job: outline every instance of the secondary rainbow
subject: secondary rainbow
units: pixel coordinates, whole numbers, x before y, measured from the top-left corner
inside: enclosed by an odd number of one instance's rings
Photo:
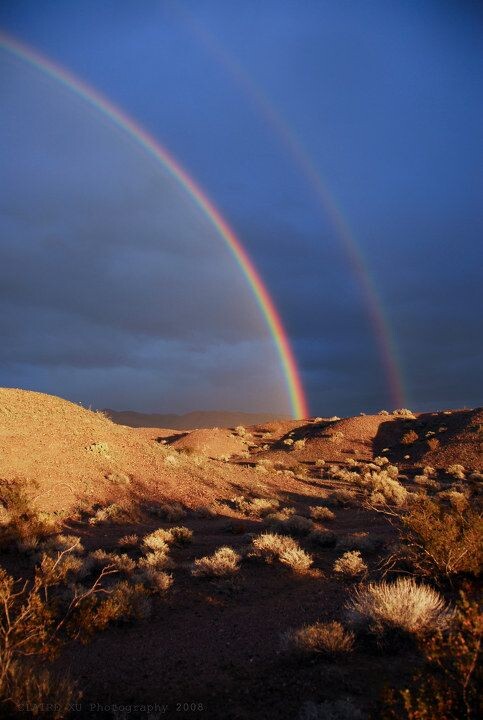
[[[294,355],[280,316],[268,291],[260,275],[242,244],[221,214],[206,194],[172,155],[153,137],[137,123],[97,91],[65,69],[43,55],[8,35],[0,31],[0,47],[45,73],[65,86],[109,118],[120,128],[130,135],[149,154],[159,161],[180,184],[211,222],[228,246],[252,290],[276,346],[287,387],[292,413],[295,418],[303,418],[309,415],[308,405]]]
[[[403,376],[394,338],[373,278],[349,223],[339,207],[314,162],[296,134],[276,109],[267,96],[233,56],[228,53],[212,33],[184,7],[172,4],[171,8],[201,44],[224,69],[251,102],[280,141],[308,184],[315,197],[320,209],[330,220],[353,274],[356,278],[359,285],[378,351],[381,364],[386,379],[389,397],[394,407],[402,407],[406,405],[406,395]]]

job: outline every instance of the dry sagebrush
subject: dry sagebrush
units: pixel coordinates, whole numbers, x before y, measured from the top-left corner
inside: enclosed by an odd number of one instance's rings
[[[417,584],[413,578],[400,578],[393,582],[373,583],[357,588],[353,593],[348,607],[353,621],[356,625],[364,626],[377,634],[382,634],[389,630],[400,630],[415,634],[435,631],[446,627],[450,619],[451,614],[443,597],[435,590],[427,585]]]

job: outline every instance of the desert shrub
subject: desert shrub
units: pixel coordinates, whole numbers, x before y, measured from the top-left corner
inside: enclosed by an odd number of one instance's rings
[[[252,555],[262,557],[268,562],[271,562],[279,557],[284,552],[291,549],[295,549],[299,547],[297,543],[293,538],[273,533],[264,533],[252,539],[252,544],[253,548]]]
[[[129,510],[116,503],[109,504],[110,505],[97,509],[94,514],[89,520],[89,524],[96,525],[103,523],[124,524],[122,523],[129,522],[132,518],[132,512]]]
[[[466,471],[463,465],[457,464],[453,464],[447,468],[447,474],[459,480],[464,480]]]
[[[400,409],[393,410],[392,414],[398,417],[406,418],[411,419],[415,419],[415,417],[412,411],[408,409],[404,408]]]
[[[275,512],[270,513],[265,516],[265,521],[270,524],[275,524],[279,522],[282,522],[288,519],[296,513],[295,508],[291,507],[285,507]]]
[[[83,554],[84,549],[79,536],[59,534],[50,537],[41,544],[40,548],[47,553],[68,551],[77,554]]]
[[[239,571],[240,556],[236,551],[226,546],[218,548],[213,555],[200,558],[195,560],[192,575],[200,577],[223,577],[233,575]]]
[[[335,561],[333,569],[337,573],[346,577],[356,577],[366,572],[368,568],[366,564],[362,559],[360,551],[350,551],[346,552],[339,558]]]
[[[95,565],[99,565],[100,567],[104,567],[108,566],[116,570],[116,572],[129,575],[136,569],[136,563],[126,554],[118,554],[106,551],[102,549],[99,549],[90,553],[89,557]]]
[[[328,508],[324,506],[312,506],[308,509],[310,510],[310,514],[313,520],[319,521],[325,521],[334,520],[335,516],[334,512]]]
[[[325,623],[317,622],[311,625],[306,625],[298,629],[287,631],[282,637],[282,647],[284,650],[302,654],[313,654],[336,655],[344,654],[352,651],[354,643],[354,636],[352,632],[346,630],[341,623],[334,621]]]
[[[325,460],[321,459],[316,459],[315,462],[315,466],[319,468],[320,468],[324,467],[325,463]]]
[[[158,551],[167,552],[169,544],[181,545],[188,544],[192,541],[193,532],[184,526],[179,526],[167,529],[160,528],[156,530],[144,537],[143,542],[144,547],[154,551]]]
[[[362,479],[362,487],[369,496],[369,503],[375,505],[387,503],[389,505],[402,506],[406,503],[408,496],[408,491],[397,481],[397,468],[390,465],[382,469],[365,473]]]
[[[269,499],[265,498],[259,498],[247,499],[243,496],[239,496],[234,498],[232,502],[237,510],[248,516],[259,517],[263,517],[275,511],[279,506],[279,501],[273,498]]]
[[[440,484],[434,477],[430,477],[425,474],[421,474],[414,477],[414,482],[418,485],[422,487],[430,488],[436,490],[440,489]]]
[[[192,543],[193,532],[184,526],[177,526],[170,529],[171,536],[171,542],[176,545],[184,545]]]
[[[118,541],[118,545],[122,547],[129,548],[134,548],[138,547],[140,540],[139,536],[136,534],[129,534],[121,537]]]
[[[165,593],[173,584],[173,577],[164,571],[152,565],[144,565],[138,575],[139,579],[152,591],[159,594]]]
[[[356,588],[353,592],[349,605],[349,609],[353,620],[356,624],[367,627],[373,632],[380,634],[392,630],[398,630],[416,634],[435,631],[446,627],[450,618],[450,612],[442,596],[434,589],[426,585],[417,584],[413,578],[399,578],[395,582],[389,583],[384,581],[378,584],[374,583]]]
[[[344,433],[340,431],[337,431],[328,436],[329,441],[336,444],[341,443],[344,438]]]
[[[410,430],[406,432],[402,435],[401,442],[404,445],[410,445],[418,441],[419,437],[417,433],[413,430]]]
[[[445,577],[460,573],[470,573],[478,576],[480,570],[483,529],[483,520],[476,512],[469,510],[461,512],[451,507],[446,507],[427,497],[419,497],[410,506],[409,510],[402,518],[401,536],[403,541],[402,552],[406,560],[419,572],[432,576],[437,575]]]
[[[150,572],[153,568],[156,570],[169,569],[174,567],[174,561],[167,555],[167,550],[159,549],[146,553],[146,555],[139,560],[138,566],[141,571],[146,571]]]
[[[378,415],[383,416],[388,416],[390,413],[386,410],[380,410],[378,413]]]
[[[294,444],[294,440],[290,437],[283,440],[283,444],[289,447],[293,446]]]
[[[306,440],[304,439],[298,439],[293,443],[292,448],[293,451],[300,451],[304,449],[306,444]]]
[[[445,491],[438,493],[438,499],[444,500],[448,501],[452,508],[458,512],[463,512],[469,509],[469,500],[465,493],[454,490]]]
[[[424,671],[413,677],[411,686],[398,693],[391,692],[384,700],[384,705],[391,707],[387,716],[395,720],[442,720],[472,720],[478,716],[480,697],[479,689],[483,680],[481,666],[478,662],[481,651],[481,641],[483,629],[483,617],[478,603],[465,592],[462,592],[449,627],[445,630],[438,630],[435,634],[420,638],[420,648],[425,659]]]
[[[309,534],[308,539],[314,546],[326,548],[335,547],[337,543],[337,536],[331,531],[323,529],[316,529]]]
[[[300,547],[295,547],[284,551],[279,555],[278,559],[280,563],[290,568],[295,574],[304,574],[308,572],[313,562],[313,558]]]
[[[141,583],[132,584],[127,581],[121,581],[103,595],[90,595],[85,602],[81,603],[76,614],[75,623],[76,631],[80,639],[84,642],[91,637],[94,632],[105,630],[110,624],[131,622],[148,618],[151,612],[151,603],[148,592]]]
[[[103,572],[91,586],[80,592],[75,591],[66,608],[62,601],[62,593],[66,589],[61,584],[69,573],[58,569],[68,555],[68,551],[62,551],[55,560],[45,555],[31,582],[17,582],[0,567],[0,701],[5,709],[19,702],[39,704],[59,702],[55,717],[64,717],[66,707],[76,695],[75,687],[67,677],[54,676],[45,666],[45,662],[53,660],[59,653],[64,639],[62,634],[87,598],[93,605],[98,599],[102,580],[109,572]],[[74,561],[79,562],[80,557],[71,555]]]
[[[109,458],[109,445],[104,442],[96,442],[86,446],[86,450],[91,453],[99,455],[106,458]]]
[[[427,445],[429,449],[429,450],[434,451],[439,448],[440,444],[440,442],[437,438],[433,437],[432,437],[427,440]]]
[[[312,701],[306,702],[303,706],[297,720],[362,720],[366,717],[350,698],[340,698],[334,701],[325,701],[321,703],[316,703]]]
[[[32,499],[25,485],[19,481],[0,479],[0,507],[1,511],[0,534],[0,547],[6,548],[15,543],[20,551],[30,552],[35,550],[39,542],[57,530],[58,522],[57,518],[37,511],[32,506]],[[30,491],[35,490],[35,484],[30,483]]]

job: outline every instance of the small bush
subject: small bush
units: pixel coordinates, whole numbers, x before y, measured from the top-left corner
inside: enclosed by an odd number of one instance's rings
[[[246,499],[244,496],[240,496],[233,499],[233,503],[236,509],[248,516],[257,517],[263,517],[277,510],[280,504],[278,500],[273,498],[269,499],[263,498]]]
[[[252,539],[253,552],[251,553],[255,556],[263,557],[267,562],[271,562],[279,557],[282,553],[299,547],[296,541],[292,538],[288,536],[284,536],[273,533],[264,533]]]
[[[429,449],[429,450],[434,451],[438,449],[440,445],[440,441],[436,438],[433,437],[427,440],[427,445]]]
[[[411,430],[407,432],[402,436],[401,443],[404,445],[410,445],[418,441],[419,440],[419,436],[418,435],[414,430]]]
[[[357,504],[357,495],[355,491],[341,488],[332,492],[327,499],[327,501],[329,504],[341,507],[349,507],[353,506]]]
[[[439,630],[434,634],[420,638],[420,648],[426,662],[423,672],[419,671],[412,679],[411,687],[405,689],[397,695],[391,692],[383,704],[390,707],[389,717],[395,720],[432,720],[437,716],[438,720],[449,720],[455,718],[470,720],[479,716],[480,693],[482,674],[478,661],[481,650],[481,639],[483,631],[483,617],[478,603],[465,592],[462,592],[449,628],[445,631]]]
[[[354,591],[349,606],[354,621],[360,625],[366,625],[369,629],[377,634],[382,634],[389,630],[399,630],[416,634],[435,631],[446,627],[451,616],[445,601],[438,592],[426,585],[418,585],[413,578],[399,578],[394,583],[383,582],[360,587]]]
[[[148,549],[152,551],[167,553],[169,551],[168,542],[171,538],[170,531],[160,528],[147,535],[143,539],[143,546]]]
[[[290,567],[291,570],[297,574],[304,574],[308,572],[313,562],[313,558],[301,548],[297,547],[295,548],[287,549],[280,554],[278,560],[284,565]]]
[[[329,521],[334,519],[335,515],[333,511],[328,508],[324,506],[312,506],[308,509],[310,510],[310,514],[313,520],[320,521]]]
[[[459,480],[464,480],[466,471],[463,465],[457,464],[453,464],[447,468],[447,474]]]
[[[218,549],[213,555],[200,558],[195,560],[192,575],[200,577],[224,577],[236,574],[239,570],[240,556],[236,551],[229,547],[225,546]]]
[[[408,513],[402,516],[401,534],[403,543],[402,550],[404,557],[418,572],[432,576],[436,575],[447,577],[459,573],[470,573],[477,576],[480,572],[481,554],[481,539],[483,532],[483,519],[472,510],[459,511],[451,507],[444,507],[432,499],[425,497],[419,497],[410,506]]]
[[[134,548],[138,547],[140,540],[139,536],[136,534],[128,534],[130,535],[125,535],[121,537],[118,541],[118,545],[122,547],[129,548]]]
[[[151,568],[158,570],[174,568],[174,563],[167,553],[167,550],[156,550],[152,552],[149,552],[143,557],[139,561],[138,565],[141,570],[149,570]]]
[[[366,564],[362,559],[360,551],[348,551],[338,558],[334,564],[333,571],[346,577],[356,577],[366,572],[368,568]]]
[[[393,410],[392,414],[398,417],[406,418],[411,419],[415,419],[415,416],[411,410],[404,408],[400,409]]]
[[[282,638],[282,645],[285,650],[303,654],[341,655],[352,651],[354,643],[354,636],[352,632],[346,630],[341,623],[335,621],[326,623],[318,622],[295,630],[291,630],[284,634]]]

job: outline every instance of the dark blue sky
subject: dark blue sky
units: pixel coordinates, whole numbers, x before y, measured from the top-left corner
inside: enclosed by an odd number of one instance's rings
[[[301,143],[344,215],[372,278],[392,335],[410,406],[417,409],[481,404],[481,260],[483,172],[482,14],[478,3],[458,1],[333,0],[189,1],[113,0],[4,0],[0,6],[0,27],[75,73],[125,110],[173,153],[214,200],[247,247],[276,302],[293,343],[313,413],[343,414],[392,405],[361,288],[328,214],[266,111],[267,106]],[[262,365],[275,361],[242,282],[226,269],[228,258],[213,260],[212,238],[173,188],[159,187],[137,155],[112,139],[113,129],[1,53],[0,78],[10,107],[0,127],[8,162],[0,241],[3,350],[0,354],[0,384],[35,387],[96,405],[166,411],[218,406],[261,409],[260,403],[284,409],[277,399],[278,369],[273,370],[273,388]],[[148,310],[161,302],[147,279],[152,258],[139,252],[139,242],[149,248],[159,222],[185,259],[163,264],[167,276],[197,285],[199,318],[171,287],[170,322],[159,323]],[[76,254],[76,243],[88,236],[93,265]],[[38,277],[38,242],[48,242],[42,254],[42,287]],[[209,271],[199,273],[200,258],[211,258]],[[71,269],[83,266],[74,290]],[[101,327],[95,317],[100,303],[105,310]],[[31,213],[31,230],[18,219]],[[114,246],[122,234],[124,254]],[[49,312],[38,313],[39,297]],[[122,197],[124,212],[115,212]]]

